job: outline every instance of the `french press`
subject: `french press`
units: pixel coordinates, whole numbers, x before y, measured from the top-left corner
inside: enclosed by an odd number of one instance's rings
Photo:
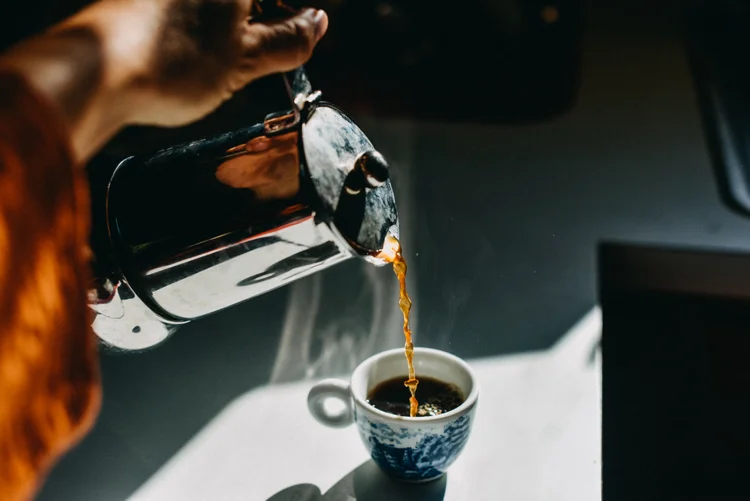
[[[355,256],[379,266],[386,264],[381,252],[389,235],[398,238],[399,226],[397,209],[387,163],[356,124],[335,106],[322,100],[321,92],[313,89],[302,66],[281,76],[291,102],[291,109],[267,115],[263,123],[158,151],[153,155],[132,156],[119,163],[106,187],[106,245],[104,251],[97,251],[94,284],[88,298],[94,312],[93,329],[104,343],[125,350],[141,350],[162,342],[179,326],[287,284]]]

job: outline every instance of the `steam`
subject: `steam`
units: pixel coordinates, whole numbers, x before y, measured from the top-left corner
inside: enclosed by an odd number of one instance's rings
[[[403,346],[402,319],[398,304],[398,283],[390,267],[377,267],[365,262],[345,263],[323,273],[319,273],[291,284],[279,348],[269,383],[281,383],[307,379],[348,375],[361,361],[378,352]],[[411,239],[412,192],[410,180],[412,140],[410,124],[400,122],[367,120],[360,124],[368,133],[379,136],[373,142],[383,145],[391,162],[391,175],[396,193],[400,218],[400,238],[409,259]],[[412,315],[412,325],[418,340],[416,264],[413,259],[408,262],[407,286],[415,304]],[[340,267],[357,268],[343,277],[338,272]]]

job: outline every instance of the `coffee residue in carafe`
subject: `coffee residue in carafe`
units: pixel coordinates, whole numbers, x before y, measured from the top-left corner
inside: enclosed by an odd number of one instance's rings
[[[394,272],[398,278],[399,284],[399,307],[403,315],[403,329],[405,340],[405,352],[408,369],[408,379],[403,383],[409,390],[411,395],[409,400],[410,404],[410,417],[416,417],[419,404],[416,396],[416,392],[419,381],[416,377],[413,360],[414,354],[414,348],[409,321],[410,312],[412,304],[406,288],[406,281],[407,265],[402,253],[402,249],[400,243],[396,237],[389,235],[386,240],[386,244],[387,252],[384,253],[385,258],[392,263]]]

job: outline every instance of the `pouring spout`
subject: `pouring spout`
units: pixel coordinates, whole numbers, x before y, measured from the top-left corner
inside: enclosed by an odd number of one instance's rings
[[[365,260],[377,266],[384,266],[388,264],[392,264],[395,260],[401,248],[398,238],[398,226],[394,225],[388,231],[384,240],[383,247],[380,251],[364,256]]]

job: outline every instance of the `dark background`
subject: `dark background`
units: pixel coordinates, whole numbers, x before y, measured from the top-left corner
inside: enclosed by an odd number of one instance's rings
[[[746,362],[750,354],[750,305],[747,284],[750,279],[750,255],[737,253],[697,252],[693,249],[669,249],[609,242],[599,248],[599,295],[603,321],[602,456],[603,501],[655,500],[704,501],[711,500],[736,501],[750,498],[746,474],[750,465],[750,436],[747,425],[750,414],[750,404],[746,397],[750,376]]]
[[[684,35],[685,4],[677,1],[617,0],[548,2],[560,12],[556,23],[540,22],[544,2],[499,0],[466,1],[454,3],[412,2],[330,2],[331,30],[308,67],[314,85],[350,113],[393,163],[394,182],[403,218],[408,218],[407,255],[413,274],[417,344],[441,348],[469,358],[547,349],[596,302],[595,244],[603,238],[740,250],[750,248],[750,223],[730,211],[720,197]],[[290,293],[286,287],[187,326],[156,350],[132,355],[101,352],[105,402],[95,430],[57,466],[40,496],[40,500],[124,500],[234,398],[270,380]],[[252,86],[201,123],[178,130],[130,129],[117,137],[89,167],[100,175],[122,156],[250,123],[281,106],[273,78]],[[22,2],[0,20],[4,46],[45,26],[78,8],[75,2]],[[364,290],[362,263],[350,261],[322,274],[329,286],[320,303],[333,315]]]

